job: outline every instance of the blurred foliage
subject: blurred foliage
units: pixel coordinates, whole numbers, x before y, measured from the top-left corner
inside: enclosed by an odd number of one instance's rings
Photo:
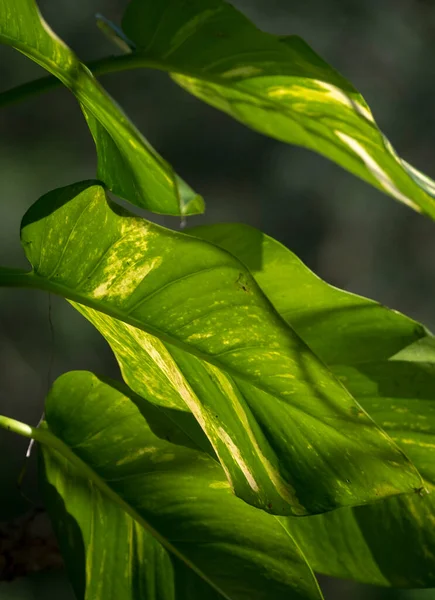
[[[160,72],[137,71],[104,76],[102,82],[155,147],[206,200],[206,216],[189,219],[189,225],[238,220],[255,226],[283,242],[322,277],[334,285],[369,296],[402,311],[434,328],[435,264],[432,258],[435,250],[434,224],[363,183],[319,156],[263,137],[189,96]],[[298,3],[285,0],[234,0],[234,4],[252,18],[261,28],[277,34],[300,34],[313,48],[354,83],[365,96],[379,124],[403,158],[434,178],[433,161],[435,118],[432,101],[435,85],[430,64],[435,48],[435,5],[428,0],[365,0],[307,0]],[[51,189],[94,176],[96,167],[94,146],[77,103],[67,90],[59,89],[48,95],[0,110],[0,166],[2,198],[0,204],[0,253],[3,265],[22,266],[26,265],[19,242],[19,222],[25,211],[39,196]],[[0,413],[37,423],[49,382],[66,369],[87,369],[115,377],[118,370],[107,346],[90,325],[61,300],[28,290],[0,291]],[[110,54],[114,50],[94,24],[97,11],[118,24],[128,0],[42,0],[39,7],[47,21],[84,61]],[[2,520],[27,509],[28,503],[18,492],[14,484],[22,466],[27,442],[2,433],[0,439],[0,468],[9,474],[2,481],[0,504]],[[343,582],[328,581],[324,583],[326,597],[362,600],[428,600],[435,597],[433,590],[413,592],[374,589]],[[0,599],[67,598],[66,583],[59,575],[37,577],[0,586]],[[34,63],[6,47],[0,47],[1,91],[44,74]],[[37,499],[32,468],[23,487],[33,500]],[[179,220],[166,217],[159,220],[167,226],[179,227]]]

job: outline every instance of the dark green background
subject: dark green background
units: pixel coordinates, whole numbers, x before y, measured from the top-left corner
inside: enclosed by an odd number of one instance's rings
[[[435,329],[435,224],[366,185],[324,159],[302,149],[290,147],[253,132],[186,94],[162,74],[146,70],[105,76],[101,81],[156,148],[196,190],[203,194],[207,203],[206,216],[189,219],[189,225],[203,222],[244,221],[258,227],[286,244],[323,278],[335,285],[373,298],[410,315]],[[435,123],[434,106],[435,4],[429,0],[302,0],[234,0],[261,28],[277,34],[298,34],[360,89],[371,107],[377,122],[404,158],[434,178]],[[50,189],[95,176],[96,165],[94,147],[78,105],[64,88],[0,111],[0,245],[1,265],[25,266],[18,235],[21,216],[38,197]],[[117,368],[105,343],[67,303],[52,297],[50,310],[47,296],[33,291],[0,290],[0,413],[34,423],[38,421],[49,382],[66,370],[82,368],[117,377]],[[118,24],[128,0],[45,0],[39,4],[48,23],[85,61],[113,53],[113,47],[95,26],[94,14],[100,12]],[[15,482],[22,464],[27,443],[4,433],[0,435],[0,471],[8,476],[0,481],[0,521],[20,513],[30,507],[16,490]],[[68,598],[63,578],[42,576],[0,587],[0,600]],[[327,598],[424,600],[435,599],[435,591],[405,592],[389,591],[328,581],[324,586]],[[0,90],[4,90],[43,74],[37,66],[9,48],[0,47]],[[37,500],[34,469],[30,470],[24,486],[27,494]],[[159,222],[177,228],[179,220],[166,217]]]

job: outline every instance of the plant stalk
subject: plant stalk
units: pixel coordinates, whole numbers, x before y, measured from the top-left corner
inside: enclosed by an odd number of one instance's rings
[[[139,68],[147,68],[168,71],[173,70],[156,61],[147,60],[133,53],[124,55],[110,56],[90,62],[86,64],[87,68],[96,76]],[[0,94],[0,108],[10,105],[18,103],[29,98],[56,89],[63,84],[57,77],[50,75],[23,84],[15,87]]]

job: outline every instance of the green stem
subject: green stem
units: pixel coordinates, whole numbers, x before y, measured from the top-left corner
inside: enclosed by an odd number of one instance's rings
[[[56,450],[72,463],[79,471],[82,475],[92,479],[96,476],[93,471],[76,455],[75,455],[67,445],[49,431],[46,424],[36,428],[14,419],[0,415],[0,427],[6,430],[36,441],[52,448]]]
[[[34,278],[32,278],[32,273],[19,269],[15,269],[3,267],[0,267],[0,287],[23,287],[27,288],[32,287],[36,287]]]
[[[36,441],[52,448],[56,450],[72,463],[78,470],[81,474],[91,479],[97,477],[90,467],[89,467],[63,442],[49,431],[46,424],[36,428],[6,416],[0,415],[0,427],[6,430]]]
[[[110,56],[90,62],[86,65],[92,72],[96,76],[132,69],[143,68],[157,69],[167,71],[173,70],[156,61],[146,60],[132,52],[131,54],[116,56]],[[21,85],[6,91],[0,94],[0,108],[6,106],[17,103],[30,97],[42,94],[61,86],[62,82],[54,76],[46,76]]]
[[[28,425],[11,418],[4,416],[0,415],[0,427],[7,430],[25,437],[34,439],[35,433],[37,430],[32,427]]]

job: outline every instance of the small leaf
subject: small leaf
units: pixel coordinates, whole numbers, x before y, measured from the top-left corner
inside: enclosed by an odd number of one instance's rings
[[[224,599],[228,600],[305,599],[320,599],[321,595],[312,573],[303,556],[289,534],[274,517],[253,508],[233,496],[221,467],[209,455],[191,447],[191,442],[177,429],[175,413],[170,421],[155,408],[120,385],[106,383],[88,372],[73,372],[62,376],[54,385],[46,402],[46,417],[49,430],[62,444],[50,445],[50,438],[42,449],[45,475],[43,482],[48,506],[78,599],[115,598],[125,600]],[[63,443],[69,452],[61,454]]]
[[[279,140],[308,148],[324,155],[386,193],[416,210],[435,218],[435,183],[402,160],[378,128],[364,99],[350,83],[313,52],[311,48],[297,36],[281,37],[262,32],[233,7],[222,0],[173,1],[169,0],[133,0],[128,6],[122,27],[137,46],[135,65],[152,61],[154,68],[172,72],[174,80],[192,94],[254,129]]]
[[[203,200],[188,187],[145,139],[84,65],[78,60],[76,56],[50,29],[41,16],[34,0],[0,0],[0,43],[14,47],[54,75],[75,95],[81,106],[96,144],[98,156],[98,176],[111,191],[138,206],[158,213],[176,215],[188,215],[203,212]]]
[[[276,312],[244,266],[232,255],[210,243],[154,225],[107,201],[103,189],[90,181],[46,194],[29,211],[23,220],[22,241],[34,272],[21,277],[20,284],[50,290],[100,313],[83,312],[99,327],[118,355],[127,383],[152,402],[192,411],[211,443],[237,493],[248,502],[276,514],[308,514],[371,501],[376,498],[409,491],[422,484],[412,465]]]

